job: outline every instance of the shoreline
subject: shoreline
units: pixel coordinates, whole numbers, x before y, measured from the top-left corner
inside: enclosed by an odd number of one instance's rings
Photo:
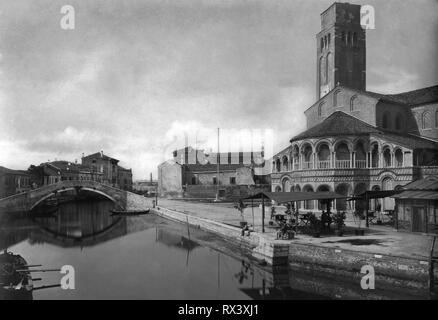
[[[304,243],[296,239],[290,240],[276,240],[272,235],[253,232],[248,236],[242,236],[239,228],[206,218],[195,216],[167,208],[159,205],[155,208],[151,208],[151,212],[164,218],[184,224],[216,234],[226,241],[246,249],[252,258],[273,267],[289,267],[309,271],[333,274],[350,277],[359,284],[362,276],[360,272],[363,265],[370,265],[374,267],[376,282],[385,283],[389,287],[393,285],[409,288],[415,290],[429,291],[429,261],[418,257],[408,257],[391,254],[380,254],[376,252],[368,252],[328,246],[312,243]]]

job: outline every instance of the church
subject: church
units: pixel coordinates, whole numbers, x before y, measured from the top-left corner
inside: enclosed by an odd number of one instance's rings
[[[304,191],[308,192],[325,191],[333,191],[346,196],[358,195],[368,190],[396,190],[413,181],[426,178],[438,178],[438,86],[423,88],[407,92],[392,94],[380,94],[366,90],[366,34],[360,23],[360,5],[345,3],[335,3],[321,14],[321,30],[316,37],[317,60],[316,102],[305,111],[308,129],[291,138],[288,147],[273,156],[271,177],[272,191],[281,192]],[[335,203],[336,210],[355,210],[359,204],[338,199]],[[371,204],[385,210],[394,209],[394,198],[385,198],[382,202]],[[318,210],[319,203],[312,200],[300,204],[302,210]]]

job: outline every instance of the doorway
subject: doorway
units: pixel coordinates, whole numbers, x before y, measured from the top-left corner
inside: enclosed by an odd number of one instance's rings
[[[415,232],[426,232],[425,227],[425,208],[423,207],[413,207],[412,216],[412,231]]]

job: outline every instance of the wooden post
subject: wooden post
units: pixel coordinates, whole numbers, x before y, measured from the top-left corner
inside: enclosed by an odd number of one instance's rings
[[[369,228],[369,213],[368,215],[369,207],[369,201],[367,192],[365,192],[366,209],[366,227]]]
[[[262,233],[266,232],[265,231],[264,221],[265,217],[265,208],[264,195],[262,192]]]

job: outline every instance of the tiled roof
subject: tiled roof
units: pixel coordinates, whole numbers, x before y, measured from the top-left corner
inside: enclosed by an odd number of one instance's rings
[[[412,106],[424,104],[438,101],[438,85],[434,86],[428,87],[406,92],[395,94],[381,94],[373,92],[367,91],[365,93],[379,99],[397,103],[404,104]]]
[[[429,148],[433,149],[438,148],[438,143],[428,139],[409,134],[399,134],[379,129],[367,123],[341,111],[336,111],[320,123],[292,138],[290,142],[301,140],[308,138],[326,137],[330,137],[350,135],[383,135],[385,139],[395,142],[408,147],[417,148]]]
[[[421,179],[415,181],[408,184],[403,187],[404,190],[421,190],[426,191],[424,190],[431,191],[438,191],[438,181],[429,179]]]
[[[118,162],[119,160],[108,156],[104,154],[103,154],[100,152],[96,152],[96,153],[89,155],[88,155],[82,158],[100,158],[106,160],[114,160]]]
[[[291,142],[308,138],[331,136],[348,135],[359,135],[375,133],[379,133],[380,130],[370,125],[363,121],[349,115],[341,111],[336,111],[327,118],[320,123],[301,133],[295,136],[290,140]]]
[[[30,174],[26,171],[22,170],[15,170],[11,169],[1,166],[0,167],[0,173],[15,174]]]
[[[91,167],[84,165],[60,160],[62,161],[55,161],[47,163],[45,164],[47,165],[53,169],[63,171],[67,171],[77,173],[81,171],[91,171]]]
[[[429,179],[420,179],[408,184],[403,187],[404,192],[401,193],[394,196],[394,198],[405,199],[413,199],[434,200],[438,200],[438,181]]]

